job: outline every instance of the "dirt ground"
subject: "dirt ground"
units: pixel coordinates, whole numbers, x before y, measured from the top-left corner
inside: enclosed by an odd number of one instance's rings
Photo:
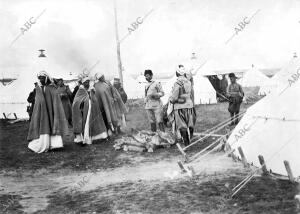
[[[280,180],[267,177],[255,176],[236,197],[231,198],[231,189],[246,177],[250,170],[243,167],[240,162],[235,162],[222,152],[215,152],[192,164],[196,172],[196,176],[192,177],[181,173],[176,162],[183,159],[176,146],[166,149],[155,150],[154,153],[142,153],[118,151],[113,150],[113,138],[108,141],[97,141],[92,145],[83,147],[73,144],[71,132],[64,149],[41,154],[32,153],[27,148],[28,143],[26,139],[29,122],[10,124],[5,121],[0,121],[0,213],[295,213],[299,212],[294,196],[297,192],[297,186],[286,180]],[[214,105],[202,105],[197,107],[197,117],[196,132],[202,132],[228,118],[227,103]],[[149,129],[144,110],[139,105],[131,108],[127,118],[129,127],[140,130]],[[195,153],[210,144],[214,139],[209,139],[190,148],[189,154]],[[248,106],[243,105],[241,110],[245,110]]]

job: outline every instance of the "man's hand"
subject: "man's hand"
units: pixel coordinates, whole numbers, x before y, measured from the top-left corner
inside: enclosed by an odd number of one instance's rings
[[[152,99],[156,99],[156,100],[160,99],[161,95],[158,93],[156,94],[152,94],[151,97]]]

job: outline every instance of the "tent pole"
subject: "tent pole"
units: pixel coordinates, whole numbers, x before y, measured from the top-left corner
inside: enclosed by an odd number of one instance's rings
[[[123,70],[121,58],[120,42],[119,38],[118,29],[117,10],[117,3],[116,1],[118,0],[114,0],[114,10],[115,26],[115,32],[117,48],[117,53],[118,67],[119,77],[121,81],[122,87],[124,87],[123,82],[123,77],[122,70]]]

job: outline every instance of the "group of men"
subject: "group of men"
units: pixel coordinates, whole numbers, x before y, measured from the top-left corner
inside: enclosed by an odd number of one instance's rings
[[[183,142],[185,146],[189,145],[194,133],[194,128],[196,121],[196,116],[194,94],[194,87],[192,75],[190,71],[187,71],[183,65],[179,65],[176,69],[176,73],[177,79],[173,86],[166,108],[167,121],[172,124],[172,129],[177,142]],[[153,74],[151,70],[146,70],[144,73],[147,83],[145,91],[145,107],[151,127],[151,130],[155,132],[158,124],[160,131],[164,131],[163,114],[163,106],[160,98],[165,95],[160,83],[152,80]],[[244,97],[244,93],[241,85],[236,82],[237,78],[234,73],[230,73],[229,76],[231,84],[227,88],[226,93],[229,103],[228,111],[230,112],[231,120],[231,125],[236,125],[238,121],[240,106]],[[195,87],[201,87],[200,85]]]
[[[74,142],[81,145],[91,144],[93,140],[106,139],[114,133],[117,134],[121,133],[121,126],[125,121],[124,115],[127,111],[125,104],[127,97],[119,82],[115,82],[114,86],[108,81],[106,81],[103,74],[98,74],[93,79],[87,75],[81,76],[79,83],[72,93],[68,86],[64,85],[62,78],[54,81],[47,72],[41,71],[38,75],[39,82],[35,84],[34,95],[34,100],[32,100],[32,94],[30,94],[28,101],[33,101],[29,129],[27,138],[29,142],[28,148],[33,151],[39,153],[45,152],[52,149],[63,147],[63,142],[69,135],[70,126],[72,127],[74,138]]]
[[[183,65],[179,65],[176,69],[176,73],[177,79],[173,86],[171,94],[168,100],[168,104],[166,113],[169,123],[172,124],[172,129],[175,135],[177,142],[182,140],[185,145],[189,145],[192,137],[196,120],[196,114],[194,101],[194,97],[193,82],[192,77],[190,73],[186,71]],[[144,73],[147,83],[145,90],[145,107],[151,127],[151,131],[155,132],[158,125],[160,131],[164,131],[163,114],[163,105],[160,98],[165,95],[160,83],[152,80],[153,74],[151,70],[146,70]]]
[[[32,151],[39,153],[49,151],[47,150],[63,147],[63,140],[68,134],[69,127],[71,126],[73,131],[75,143],[83,145],[90,144],[95,140],[106,139],[114,133],[118,134],[121,133],[121,125],[125,123],[125,114],[127,111],[125,104],[127,100],[127,96],[119,81],[115,81],[113,86],[109,81],[106,81],[103,74],[96,75],[92,82],[90,77],[86,75],[81,77],[72,94],[68,86],[64,85],[63,80],[59,79],[54,83],[50,76],[44,70],[38,74],[39,83],[35,83],[33,105],[28,135],[29,147]],[[173,86],[165,112],[161,99],[165,95],[160,83],[153,80],[153,72],[150,70],[145,70],[144,75],[147,82],[145,89],[145,107],[150,124],[151,131],[156,132],[157,128],[164,133],[165,129],[164,119],[164,112],[168,122],[171,126],[177,142],[182,142],[185,146],[189,145],[193,136],[196,119],[193,78],[191,73],[187,71],[183,65],[179,65],[176,69],[176,73],[177,79]],[[241,86],[236,83],[236,78],[234,74],[229,74],[231,84],[228,86],[227,93],[229,100],[229,107],[228,109],[231,114],[232,125],[237,124],[238,120],[237,117],[244,94]],[[32,93],[27,100],[32,102]]]

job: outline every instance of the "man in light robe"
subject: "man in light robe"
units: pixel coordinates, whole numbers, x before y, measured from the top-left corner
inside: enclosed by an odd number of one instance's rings
[[[103,74],[98,74],[96,78],[98,79],[98,81],[95,85],[96,94],[99,102],[100,108],[103,114],[104,119],[106,123],[106,126],[112,131],[116,130],[117,135],[118,134],[122,134],[121,129],[122,122],[125,123],[125,119],[124,115],[127,111],[127,109],[123,102],[121,97],[117,90],[110,82],[105,80],[105,78]]]
[[[84,77],[82,81],[83,83],[79,87],[74,99],[72,107],[73,123],[73,129],[75,136],[74,142],[84,145],[87,144],[92,144],[92,141],[102,139],[106,139],[108,136],[107,131],[100,109],[98,100],[95,94],[95,90],[90,88],[90,82],[89,77]]]
[[[68,121],[71,126],[72,124],[72,107],[71,105],[72,93],[70,89],[67,85],[65,85],[62,78],[61,78],[57,80],[57,86],[58,86],[57,90],[62,102],[63,106],[67,121]]]
[[[68,124],[65,115],[62,103],[59,96],[57,92],[57,88],[53,84],[49,75],[45,71],[41,71],[38,76],[40,83],[35,89],[36,93],[35,98],[35,103],[30,123],[27,140],[29,141],[28,148],[33,151],[37,153],[47,152],[49,150],[63,147],[63,137],[67,136],[68,132]]]

